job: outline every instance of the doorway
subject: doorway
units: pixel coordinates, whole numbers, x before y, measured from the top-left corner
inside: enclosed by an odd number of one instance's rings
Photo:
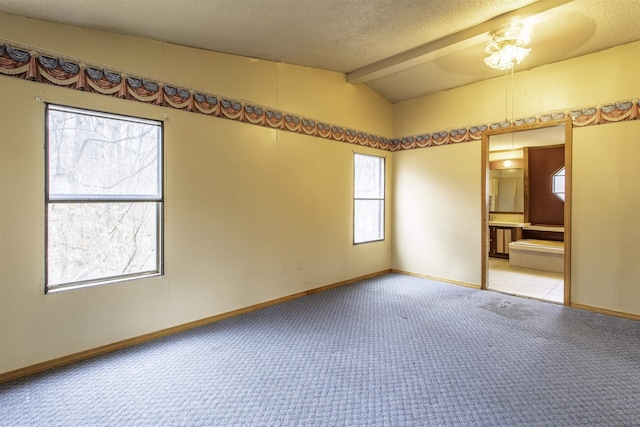
[[[571,275],[571,178],[572,128],[570,119],[488,130],[482,136],[482,263],[481,288],[531,298],[570,305]],[[539,201],[540,188],[551,196],[546,201]],[[555,216],[540,216],[539,212],[546,213],[559,208],[559,214]],[[546,168],[544,181],[538,179],[540,168]],[[559,148],[563,157],[560,161],[552,159]],[[537,166],[541,158],[545,165]]]

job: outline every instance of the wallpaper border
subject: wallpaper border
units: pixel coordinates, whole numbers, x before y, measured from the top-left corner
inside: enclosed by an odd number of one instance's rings
[[[94,65],[50,54],[32,47],[20,46],[0,40],[0,74],[21,79],[161,106],[270,128],[393,152],[476,141],[480,141],[482,132],[488,129],[508,128],[528,124],[541,123],[570,117],[574,128],[640,119],[640,103],[637,97],[607,104],[560,111],[539,113],[534,116],[485,124],[395,138],[388,138],[243,101],[190,88],[183,88],[164,82],[135,77],[135,73],[111,71],[100,65]]]

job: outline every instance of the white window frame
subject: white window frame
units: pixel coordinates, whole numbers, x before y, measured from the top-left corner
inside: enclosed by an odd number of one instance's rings
[[[386,158],[381,156],[377,156],[359,153],[354,153],[353,170],[354,175],[353,190],[353,244],[355,245],[373,242],[384,241],[385,237],[386,211],[385,213],[386,203]],[[359,192],[363,189],[358,189],[357,170],[357,161],[358,157],[376,159],[379,161],[379,174],[377,178],[379,182],[380,192],[377,196],[359,196]],[[359,210],[357,205],[368,202],[378,202],[379,210],[378,214],[379,218],[379,227],[375,235],[359,236],[357,223]]]
[[[134,117],[125,115],[46,103],[45,108],[45,274],[44,293],[49,293],[114,283],[146,277],[159,276],[164,275],[164,243],[163,239],[164,191],[164,125],[163,121]],[[52,194],[51,189],[50,150],[51,146],[50,111],[92,116],[112,120],[118,120],[153,126],[158,126],[158,136],[156,173],[157,179],[157,195],[140,195],[102,194],[96,195]],[[53,227],[50,221],[50,216],[54,205],[73,204],[85,205],[98,204],[115,206],[129,204],[131,208],[140,203],[151,205],[151,211],[155,218],[154,232],[155,246],[154,266],[129,273],[122,273],[90,278],[86,280],[75,280],[50,283],[50,242],[50,238]],[[87,264],[92,265],[91,262],[96,260],[89,260]]]

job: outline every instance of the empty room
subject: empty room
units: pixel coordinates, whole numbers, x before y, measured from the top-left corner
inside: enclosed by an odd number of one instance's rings
[[[267,1],[154,2],[150,1],[0,0],[0,425],[461,425],[629,425],[640,424],[640,55],[640,1],[635,0]]]

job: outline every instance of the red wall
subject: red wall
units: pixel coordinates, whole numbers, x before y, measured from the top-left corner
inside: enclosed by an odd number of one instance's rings
[[[529,221],[531,224],[546,225],[553,225],[564,226],[564,202],[552,192],[552,182],[551,177],[556,172],[564,165],[564,146],[553,146],[551,147],[529,147],[528,152],[529,206]]]

